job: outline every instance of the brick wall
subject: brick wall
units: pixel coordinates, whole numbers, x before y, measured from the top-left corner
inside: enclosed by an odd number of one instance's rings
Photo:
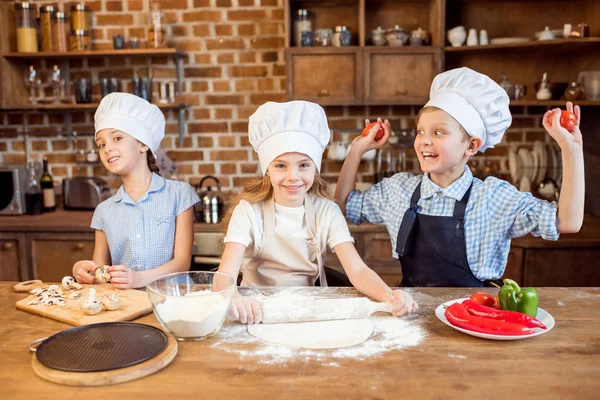
[[[285,96],[284,15],[283,0],[161,0],[161,4],[170,33],[169,46],[176,46],[189,54],[185,67],[185,99],[191,106],[186,116],[186,133],[183,147],[178,146],[178,128],[175,112],[167,113],[167,134],[162,145],[177,163],[181,177],[193,184],[206,174],[215,174],[226,189],[240,186],[245,180],[258,174],[258,162],[247,140],[247,120],[258,106],[267,100],[283,101]],[[74,154],[77,149],[88,149],[93,147],[93,112],[73,112],[73,128],[81,133],[76,143],[68,144],[62,132],[63,116],[59,113],[32,113],[25,117],[22,113],[0,113],[0,163],[25,163],[27,138],[22,134],[25,118],[30,130],[29,141],[31,159],[38,160],[47,155],[55,178],[95,174],[106,178],[114,188],[120,184],[117,178],[108,175],[103,167],[76,167]],[[112,48],[112,35],[121,33],[127,37],[143,37],[149,4],[146,0],[101,1],[86,2],[94,12],[94,40],[96,48]],[[390,119],[394,129],[413,127],[418,107],[377,106],[373,107],[326,107],[330,125],[335,131],[333,141],[350,142],[362,126],[364,118],[384,117]],[[71,60],[72,78],[90,77],[97,81],[98,76],[118,76],[127,83],[136,73],[139,77],[147,74],[146,60],[142,58]],[[518,107],[513,109],[514,123],[505,138],[529,148],[534,140],[549,140],[540,123],[544,109],[532,107],[525,109]],[[475,159],[475,163],[489,160],[498,174],[505,177],[508,148],[505,142]],[[153,76],[157,79],[175,79],[175,69],[171,59],[153,58]],[[343,164],[324,158],[323,176],[334,182]],[[360,169],[359,181],[371,182],[375,162],[364,162]],[[407,164],[408,170],[419,171],[413,157]],[[99,88],[95,84],[94,94],[99,101]],[[59,1],[68,11],[70,2]],[[39,68],[52,67],[41,62]]]

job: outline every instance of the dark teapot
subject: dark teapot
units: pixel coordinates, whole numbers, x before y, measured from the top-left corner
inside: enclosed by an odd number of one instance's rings
[[[218,224],[223,216],[224,206],[223,200],[218,194],[221,189],[221,185],[218,179],[211,175],[207,175],[196,186],[196,191],[200,199],[200,203],[196,209],[194,216],[197,222],[212,224]],[[202,186],[205,180],[212,179],[217,184],[217,190],[213,191],[211,186],[208,186],[204,192]]]

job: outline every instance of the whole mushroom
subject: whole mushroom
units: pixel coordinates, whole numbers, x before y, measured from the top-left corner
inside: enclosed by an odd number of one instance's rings
[[[119,308],[120,302],[118,296],[118,289],[113,292],[107,293],[103,296],[102,301],[102,303],[107,310],[112,311],[116,310]]]
[[[97,282],[102,283],[109,283],[111,277],[108,271],[109,266],[105,265],[101,267],[98,267],[95,271],[95,275]]]
[[[99,313],[102,309],[102,303],[96,300],[96,291],[94,288],[90,288],[89,291],[88,299],[80,304],[80,308],[84,314],[89,315],[94,315]]]
[[[71,290],[78,290],[82,289],[82,286],[77,282],[76,282],[74,278],[70,276],[65,276],[62,280],[61,285],[63,289],[68,291]]]

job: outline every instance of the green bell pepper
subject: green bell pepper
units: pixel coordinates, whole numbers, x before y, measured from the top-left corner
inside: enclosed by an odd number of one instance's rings
[[[504,284],[500,290],[498,295],[501,309],[506,310],[517,311],[531,316],[535,318],[537,315],[539,298],[535,288],[521,288],[514,280],[508,279],[503,279]]]

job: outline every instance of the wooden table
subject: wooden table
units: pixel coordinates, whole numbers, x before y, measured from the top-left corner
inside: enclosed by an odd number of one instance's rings
[[[13,304],[24,296],[12,292],[13,283],[0,283],[0,333],[2,361],[0,368],[0,398],[39,399],[78,399],[100,396],[117,399],[141,398],[145,399],[222,398],[267,399],[315,398],[372,399],[401,398],[431,399],[482,398],[489,399],[526,398],[597,399],[600,389],[600,288],[540,288],[541,306],[555,317],[556,325],[552,331],[534,338],[516,341],[492,341],[465,335],[441,323],[434,314],[435,308],[444,301],[468,296],[474,289],[425,288],[411,291],[421,306],[418,315],[407,320],[422,327],[426,336],[418,346],[406,347],[359,360],[348,358],[327,359],[332,350],[320,351],[321,358],[292,356],[283,362],[266,362],[256,349],[261,343],[253,340],[241,347],[247,353],[225,351],[221,342],[234,328],[245,334],[239,326],[224,326],[217,336],[200,342],[183,342],[174,361],[164,369],[146,378],[118,385],[95,388],[77,388],[57,385],[37,377],[32,370],[27,346],[34,340],[70,328],[63,324],[17,310]],[[339,288],[305,288],[306,294],[334,297],[357,295],[355,289]],[[156,318],[151,314],[136,321],[157,326]]]

